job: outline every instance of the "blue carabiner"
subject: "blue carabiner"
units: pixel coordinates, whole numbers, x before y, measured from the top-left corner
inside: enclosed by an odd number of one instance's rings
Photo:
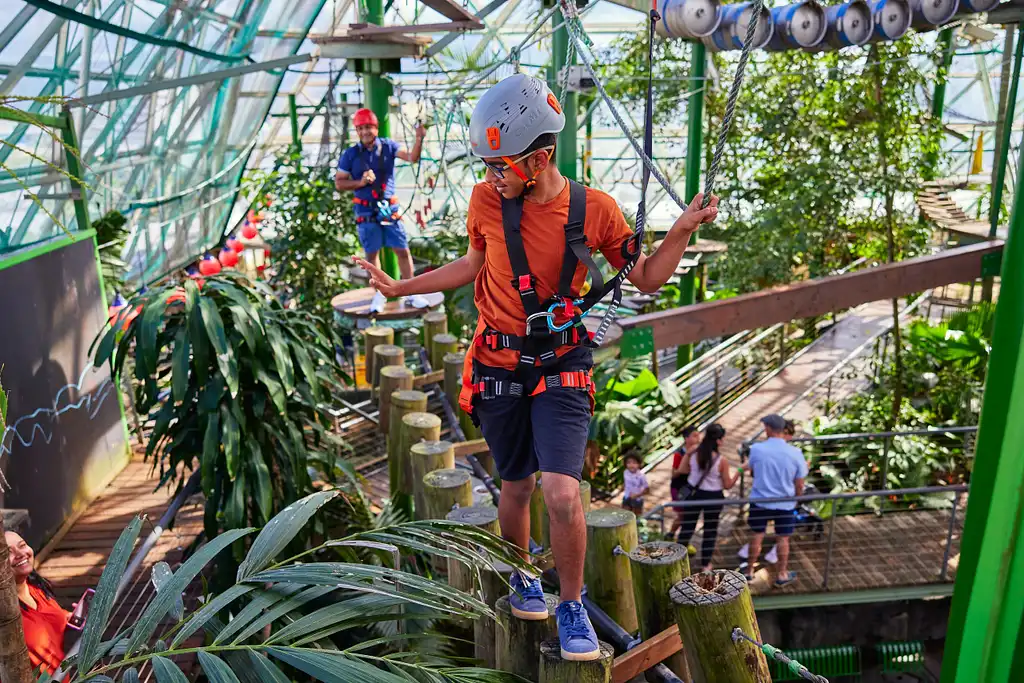
[[[547,323],[550,330],[554,332],[561,332],[568,328],[574,324],[572,317],[565,323],[559,326],[553,325],[554,317],[554,312],[560,307],[565,307],[564,299],[551,305],[548,310],[548,313],[552,314],[547,319]],[[577,306],[583,303],[584,299],[573,300],[573,306]],[[589,310],[582,313],[581,318],[585,317],[589,314]]]

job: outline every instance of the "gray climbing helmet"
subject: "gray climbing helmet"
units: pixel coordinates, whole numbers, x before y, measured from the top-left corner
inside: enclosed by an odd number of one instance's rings
[[[478,157],[510,157],[523,153],[541,134],[561,132],[565,123],[565,118],[558,100],[543,81],[525,74],[515,74],[499,82],[484,93],[474,109],[469,126],[469,136],[473,154]]]

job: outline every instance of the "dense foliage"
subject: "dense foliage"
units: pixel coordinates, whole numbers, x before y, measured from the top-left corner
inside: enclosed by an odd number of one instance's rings
[[[290,151],[278,157],[273,171],[254,170],[248,185],[258,188],[249,199],[259,206],[266,206],[262,228],[268,236],[275,256],[275,266],[270,272],[270,282],[286,300],[293,301],[298,308],[328,318],[332,313],[330,299],[351,284],[345,275],[352,256],[361,253],[351,198],[335,190],[332,170],[303,164],[301,152]]]
[[[112,302],[116,293],[128,290],[124,278],[129,266],[120,258],[130,233],[125,216],[117,211],[110,211],[100,218],[92,222],[92,226],[95,231],[99,254],[99,258],[106,299],[108,303]]]
[[[314,489],[310,472],[333,482],[348,468],[340,456],[342,445],[327,428],[332,422],[322,406],[345,378],[335,359],[335,336],[316,318],[304,311],[284,309],[268,287],[228,271],[201,283],[187,278],[181,286],[172,282],[152,288],[133,299],[96,341],[95,364],[109,362],[116,375],[133,359],[137,410],[154,420],[145,455],[158,467],[162,482],[177,480],[180,486],[194,467],[199,466],[206,508],[205,525],[208,539],[223,531],[266,523],[273,515]],[[131,319],[129,312],[138,306],[142,313]]]

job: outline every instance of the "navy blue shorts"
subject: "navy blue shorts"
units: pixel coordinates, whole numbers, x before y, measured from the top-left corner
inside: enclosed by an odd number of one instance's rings
[[[473,404],[473,413],[489,448],[502,481],[519,481],[534,475],[537,471],[558,473],[581,479],[589,427],[592,411],[589,391],[575,388],[558,388],[545,391],[535,396],[500,396],[487,400],[476,397]],[[593,364],[590,348],[577,347],[561,357],[557,363],[543,370],[538,367],[521,372],[516,381],[522,381],[528,394],[546,375],[591,369]],[[511,380],[514,373],[508,370],[483,366],[474,361],[474,371],[479,376],[489,376],[499,380]]]
[[[748,515],[748,523],[752,531],[759,534],[765,533],[769,521],[774,521],[774,531],[777,536],[789,536],[794,533],[796,517],[794,509],[779,510],[760,507],[751,503]]]
[[[382,225],[378,223],[364,222],[357,225],[359,240],[367,255],[374,254],[384,247],[396,249],[408,249],[408,239],[401,222],[396,222],[389,225]]]

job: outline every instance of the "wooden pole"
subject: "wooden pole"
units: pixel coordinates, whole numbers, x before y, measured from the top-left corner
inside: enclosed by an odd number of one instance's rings
[[[497,536],[500,535],[497,507],[489,506],[458,507],[447,514],[446,519],[475,526]],[[461,562],[448,558],[448,582],[452,587],[474,595],[478,595],[476,578],[477,572]],[[468,630],[472,626],[468,618],[461,619],[457,618],[453,620],[456,625]]]
[[[454,335],[445,333],[434,335],[432,339],[429,354],[432,369],[441,369],[444,364],[444,356],[450,353],[456,353],[458,350],[458,338]]]
[[[545,620],[531,621],[520,619],[512,615],[507,595],[496,601],[497,626],[495,630],[495,660],[497,669],[518,675],[529,681],[537,681],[539,676],[541,644],[545,641],[557,637],[557,626],[554,612],[560,600],[556,596],[545,594],[545,601],[548,607],[549,617]]]
[[[415,520],[426,519],[426,507],[423,497],[423,477],[429,472],[441,469],[453,469],[455,465],[455,454],[453,444],[447,441],[421,441],[417,443],[413,442],[410,448],[411,474],[411,482],[413,486]],[[426,413],[411,413],[405,416],[404,421],[415,416],[430,415]],[[437,420],[439,433],[440,419],[432,415]]]
[[[379,374],[378,404],[379,414],[378,419],[380,432],[388,433],[390,423],[389,418],[390,403],[392,394],[396,391],[413,389],[413,374],[412,370],[403,365],[382,367]]]
[[[583,510],[585,514],[591,511],[592,488],[589,481],[580,481],[580,494]]]
[[[543,497],[541,484],[543,480],[543,474],[531,498],[531,537],[545,549],[550,549],[550,520]],[[588,513],[591,508],[591,484],[586,481],[581,481],[579,486],[581,502],[584,514]]]
[[[436,335],[447,333],[447,317],[445,312],[441,311],[430,311],[423,316],[423,346],[426,350],[428,356],[431,360],[433,370],[441,367],[433,364],[432,345],[432,340]]]
[[[444,381],[443,382],[445,393],[454,410],[459,411],[458,403],[459,395],[461,391],[461,383],[465,358],[466,354],[455,352],[445,354],[443,358]]]
[[[540,655],[538,683],[610,683],[614,653],[613,647],[607,643],[599,642],[601,654],[600,658],[592,661],[574,661],[566,660],[561,657],[561,648],[559,640],[553,639],[542,642],[540,649]]]
[[[472,507],[473,498],[470,473],[461,469],[443,469],[433,471],[426,474],[423,479],[424,486],[423,491],[427,515],[426,519],[446,519],[448,514],[457,505],[461,507]]]
[[[374,357],[374,350],[377,345],[390,345],[394,344],[394,331],[392,328],[380,326],[372,326],[363,330],[364,348],[365,379],[367,384],[373,386],[373,380],[375,376]]]
[[[749,587],[741,574],[730,570],[715,570],[691,575],[675,585],[669,593],[674,609],[680,637],[686,648],[686,657],[694,683],[770,683],[771,679],[766,658],[759,649],[744,641],[735,644],[730,635],[737,626],[757,640],[761,639],[754,611]]]
[[[412,497],[404,493],[410,489],[405,481],[404,456],[408,451],[403,449],[402,439],[403,417],[408,413],[425,411],[427,406],[427,394],[414,390],[401,390],[392,393],[390,401],[387,446],[389,469],[389,489],[391,499],[394,505],[406,513],[408,518],[412,519]]]
[[[589,597],[599,606],[606,611],[611,618],[629,633],[635,632],[638,626],[629,560],[627,554],[635,548],[638,542],[638,534],[635,514],[626,510],[608,507],[594,510],[586,514],[587,534],[586,560],[584,570]]]
[[[650,542],[638,546],[629,553],[634,597],[641,639],[647,641],[676,623],[675,611],[668,597],[670,589],[690,574],[687,549],[682,545],[666,542]],[[685,680],[690,680],[684,653],[680,652],[664,661],[668,668]]]
[[[379,344],[373,347],[373,366],[374,370],[371,382],[371,375],[367,378],[373,388],[377,388],[380,383],[381,370],[387,366],[403,366],[405,362],[405,350],[400,346],[389,344]]]
[[[510,591],[509,581],[513,570],[512,566],[501,562],[496,562],[490,571],[481,571],[481,600],[493,609],[500,598],[508,596]],[[496,668],[495,640],[496,636],[496,621],[488,618],[481,618],[474,621],[474,657],[482,662],[486,668]]]
[[[416,490],[421,489],[422,475],[419,483],[413,479],[412,450],[413,445],[423,442],[437,442],[440,438],[441,421],[438,416],[425,412],[411,412],[402,416],[400,460],[402,471],[400,492],[415,497]],[[414,510],[416,519],[425,519],[420,512]],[[452,459],[454,462],[454,451],[452,451]]]

